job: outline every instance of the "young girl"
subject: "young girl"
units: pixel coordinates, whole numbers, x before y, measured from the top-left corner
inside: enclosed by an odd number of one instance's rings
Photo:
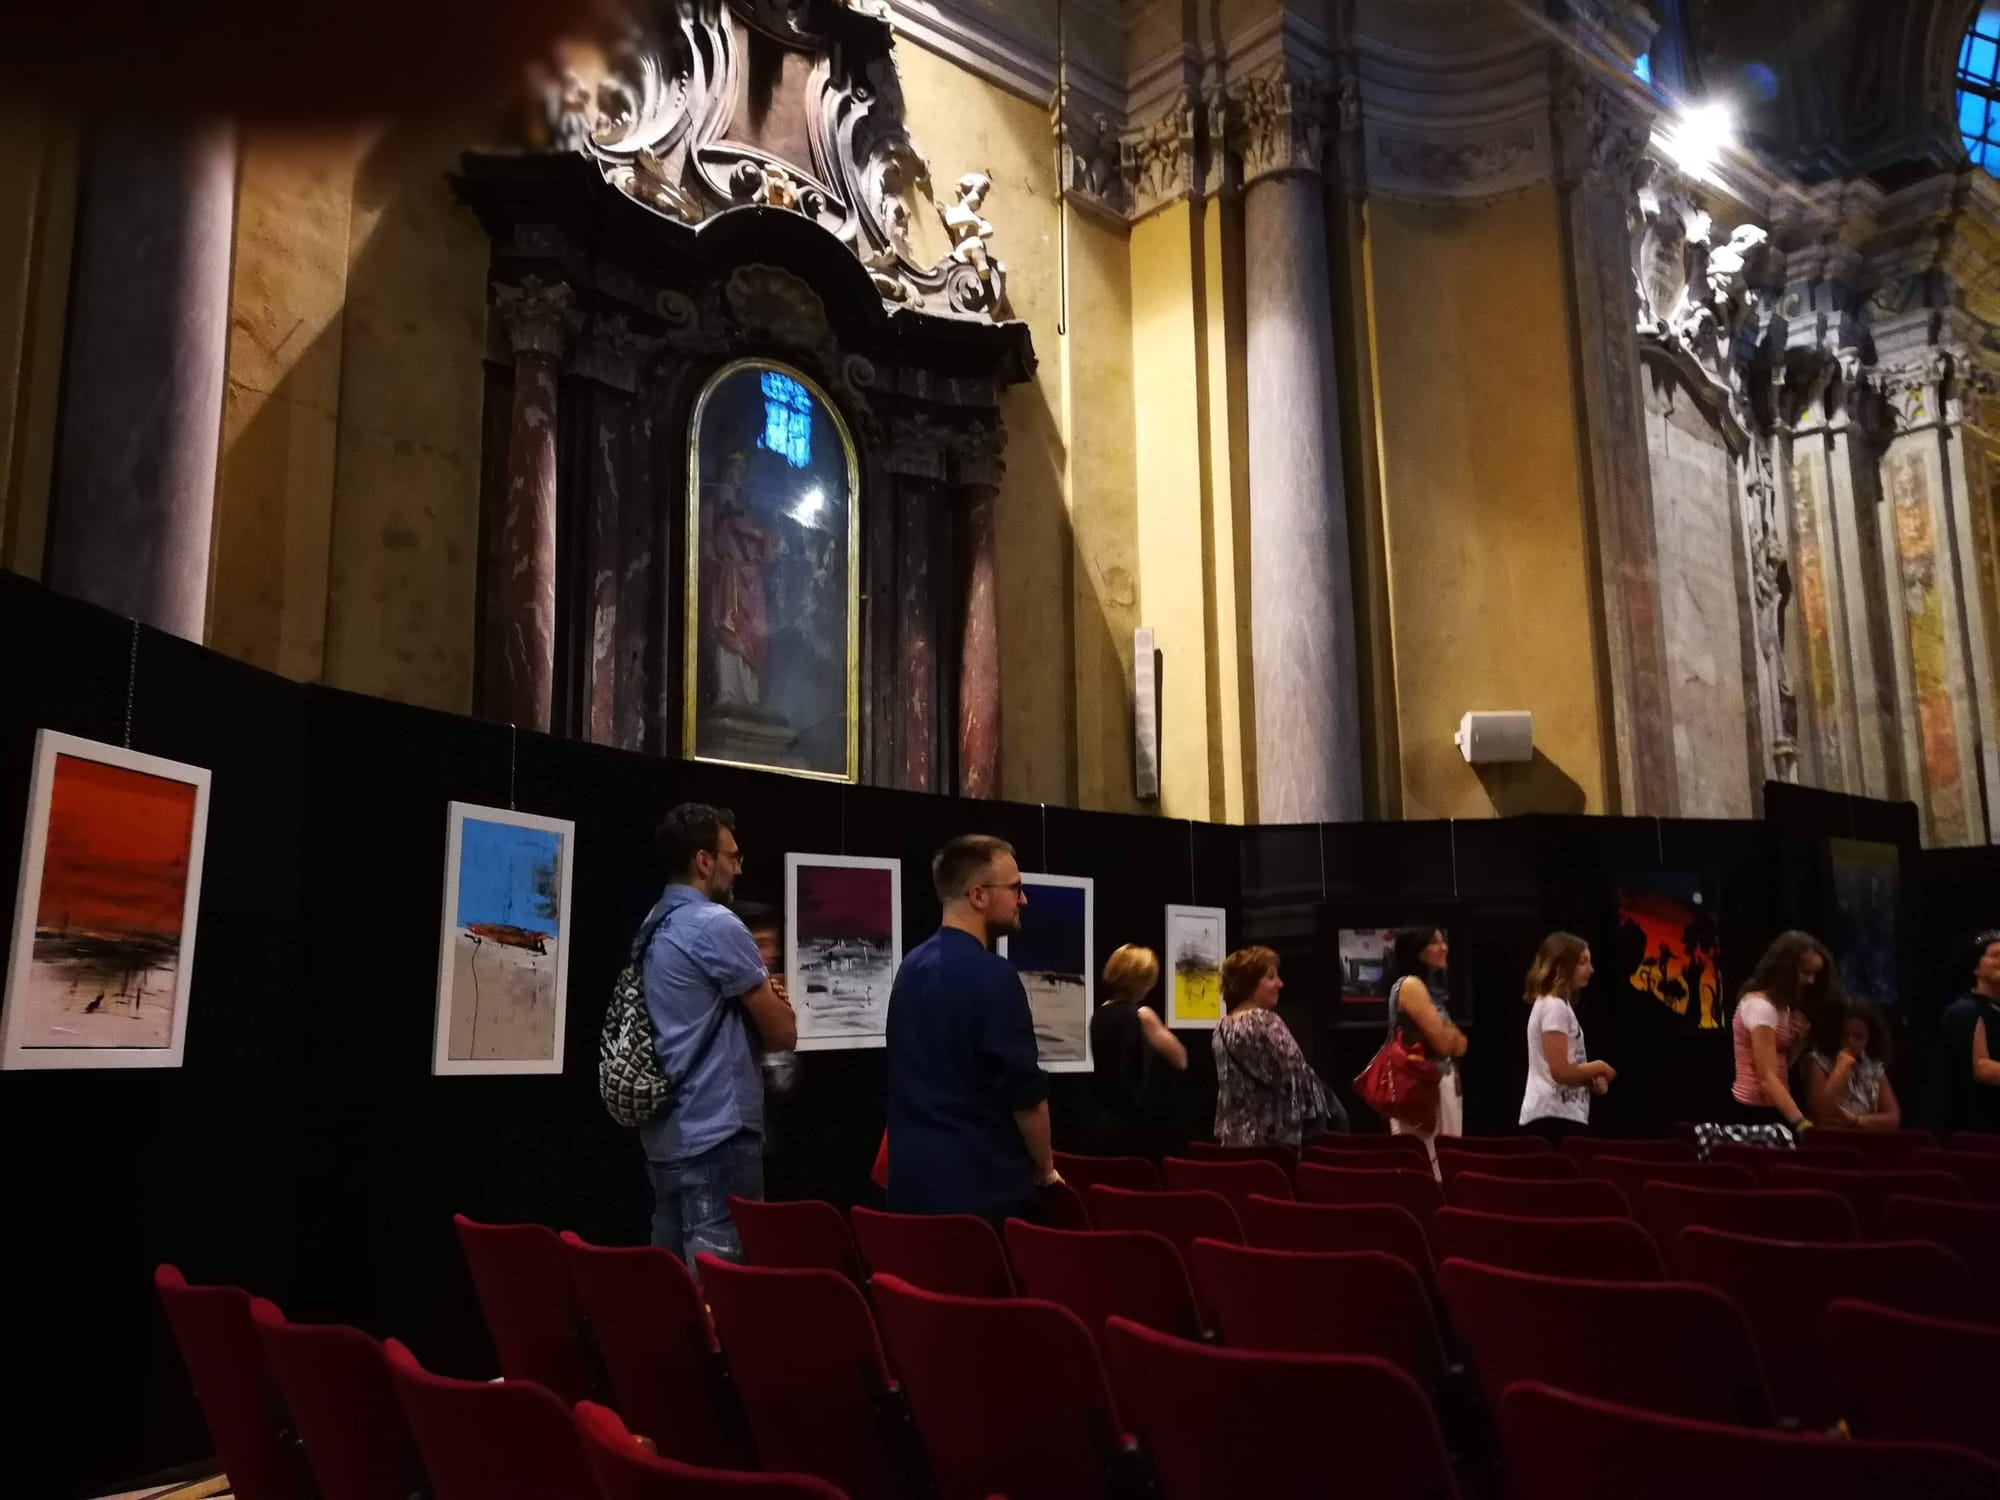
[[[1544,939],[1527,974],[1523,1000],[1531,1006],[1527,1024],[1528,1076],[1518,1123],[1528,1130],[1554,1141],[1587,1130],[1590,1093],[1604,1093],[1616,1074],[1610,1063],[1587,1061],[1583,1034],[1572,1005],[1575,995],[1587,985],[1593,973],[1590,950],[1582,938],[1559,931]]]
[[[1806,1047],[1811,1016],[1828,1011],[1844,1015],[1845,999],[1831,955],[1821,941],[1801,931],[1786,931],[1770,944],[1740,991],[1732,1021],[1735,1069],[1732,1096],[1737,1123],[1783,1125],[1796,1134],[1814,1123],[1796,1103],[1789,1086],[1789,1071]]]
[[[1890,1059],[1890,1040],[1881,1012],[1872,1003],[1857,998],[1850,1001],[1843,1014],[1830,1012],[1815,1028],[1815,1047],[1802,1066],[1812,1118],[1819,1127],[1894,1130],[1901,1128],[1900,1108],[1885,1071]]]

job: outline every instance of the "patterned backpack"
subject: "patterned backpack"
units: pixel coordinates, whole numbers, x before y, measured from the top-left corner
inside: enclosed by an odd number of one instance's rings
[[[666,920],[664,916],[642,927],[634,943],[631,958],[615,980],[600,1034],[598,1085],[601,1100],[612,1119],[621,1126],[637,1129],[674,1108],[680,1086],[666,1076],[659,1063],[645,992],[643,976],[644,958],[659,927]],[[686,1075],[691,1077],[711,1049],[734,1003],[723,997],[687,1066]]]

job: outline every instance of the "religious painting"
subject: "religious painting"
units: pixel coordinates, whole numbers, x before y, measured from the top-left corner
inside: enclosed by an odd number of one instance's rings
[[[447,848],[433,1059],[433,1074],[561,1073],[563,1064],[569,918],[575,825],[571,821],[453,801],[448,807]]]
[[[1839,965],[1842,982],[1849,993],[1885,1005],[1899,1002],[1900,854],[1895,844],[1829,837],[1826,841],[1826,872],[1828,892],[1825,938]]]
[[[1221,908],[1171,905],[1166,906],[1167,1022],[1168,1027],[1202,1027],[1216,1025],[1223,1013],[1220,967],[1226,951],[1225,914]]]
[[[1032,1010],[1041,1068],[1052,1073],[1090,1071],[1089,1024],[1094,998],[1094,882],[1091,878],[1023,873],[1025,902],[1019,931],[1000,940],[998,950],[1019,972]]]
[[[1617,925],[1616,969],[1632,992],[1657,1003],[1698,1030],[1717,1029],[1723,1025],[1720,919],[1714,905],[1712,884],[1699,874],[1681,871],[1657,871],[1620,878],[1616,883]]]
[[[888,1003],[901,952],[900,861],[896,859],[802,854],[786,855],[786,978],[797,1021],[799,1051],[877,1047],[885,1045]]]
[[[38,732],[4,1004],[0,1004],[0,1066],[23,1069],[181,1066],[187,1022],[210,788],[210,771],[45,729]]]
[[[856,453],[841,415],[817,385],[796,371],[760,361],[738,361],[717,372],[696,401],[692,422],[687,527],[683,750],[687,757],[852,782],[858,775],[859,521]]]

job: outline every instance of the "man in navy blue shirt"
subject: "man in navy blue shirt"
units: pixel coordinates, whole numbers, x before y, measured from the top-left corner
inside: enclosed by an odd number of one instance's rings
[[[763,1198],[763,1085],[755,1048],[785,1051],[796,1045],[796,1022],[781,982],[770,977],[753,936],[727,905],[743,863],[729,809],[685,803],[669,811],[657,834],[673,876],[639,932],[638,951],[655,1046],[664,1075],[679,1087],[673,1106],[639,1128],[654,1196],[653,1243],[688,1260],[705,1251],[735,1262],[743,1256],[727,1200]]]
[[[995,1222],[1037,1212],[1037,1187],[1059,1181],[1052,1159],[1046,1077],[1039,1068],[1031,1011],[1020,979],[1010,964],[990,951],[994,939],[1018,930],[1026,901],[1013,849],[997,837],[963,836],[944,845],[933,861],[933,880],[945,914],[939,932],[907,954],[895,977],[887,1015],[889,1208],[910,1213],[970,1213]]]

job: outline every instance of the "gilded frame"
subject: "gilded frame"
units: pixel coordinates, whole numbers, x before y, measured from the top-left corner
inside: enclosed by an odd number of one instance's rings
[[[683,620],[682,752],[685,759],[841,783],[857,783],[859,774],[860,577],[860,470],[857,450],[845,416],[823,387],[806,373],[777,359],[747,356],[724,364],[707,378],[694,402],[687,431],[687,474]],[[830,417],[844,456],[847,480],[845,627],[845,774],[697,753],[700,706],[698,702],[701,589],[701,438],[711,396],[731,377],[750,370],[780,374],[799,383]]]

